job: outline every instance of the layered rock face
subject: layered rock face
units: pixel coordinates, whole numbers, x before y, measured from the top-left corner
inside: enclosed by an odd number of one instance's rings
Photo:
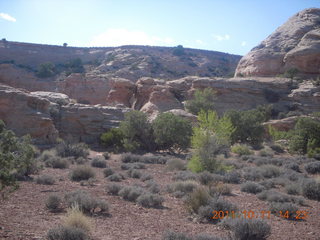
[[[96,143],[102,133],[113,127],[116,127],[124,117],[123,115],[128,109],[119,108],[95,105],[75,104],[71,103],[69,98],[63,94],[48,92],[30,92],[23,90],[14,88],[4,85],[0,85],[0,117],[6,124],[8,128],[13,130],[18,136],[22,136],[28,134],[39,144],[51,144],[55,142],[58,137],[70,140],[79,141],[83,141],[89,143]]]
[[[282,74],[291,69],[298,69],[300,75],[304,76],[313,77],[320,74],[320,8],[312,8],[301,11],[292,17],[259,45],[251,50],[248,54],[241,59],[236,70],[235,76],[275,76],[279,74]]]

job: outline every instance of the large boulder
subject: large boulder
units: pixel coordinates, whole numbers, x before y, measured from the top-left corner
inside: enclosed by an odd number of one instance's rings
[[[292,17],[259,45],[251,50],[248,54],[241,59],[236,69],[235,76],[274,76],[285,73],[287,71],[293,69],[297,69],[300,75],[309,76],[315,76],[320,74],[320,8],[311,8],[301,11]]]
[[[50,144],[55,142],[58,136],[58,132],[51,117],[50,112],[50,106],[51,104],[49,100],[33,95],[26,91],[20,90],[4,85],[0,85],[0,118],[4,121],[8,128],[12,130],[19,136],[30,134],[30,136],[34,139],[36,143],[46,144]]]

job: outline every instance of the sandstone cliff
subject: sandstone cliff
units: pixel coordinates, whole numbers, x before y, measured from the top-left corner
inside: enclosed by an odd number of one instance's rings
[[[235,76],[275,76],[279,74],[282,74],[291,69],[298,69],[301,76],[315,77],[320,74],[320,8],[312,8],[301,11],[292,17],[259,45],[251,50],[248,54],[241,59],[236,70]]]

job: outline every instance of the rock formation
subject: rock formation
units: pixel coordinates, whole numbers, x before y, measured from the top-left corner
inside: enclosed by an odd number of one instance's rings
[[[300,75],[314,77],[320,74],[320,8],[312,8],[301,11],[292,17],[259,45],[251,50],[248,54],[241,59],[236,70],[235,76],[274,76],[282,74],[291,69],[297,69]]]
[[[68,140],[83,141],[89,143],[93,143],[97,142],[101,134],[111,128],[118,126],[119,121],[123,120],[123,115],[128,109],[95,105],[75,104],[71,103],[70,99],[66,95],[47,92],[30,92],[0,84],[0,117],[6,124],[8,128],[13,130],[17,135],[22,136],[28,134],[39,144],[50,144],[55,142],[58,136]]]

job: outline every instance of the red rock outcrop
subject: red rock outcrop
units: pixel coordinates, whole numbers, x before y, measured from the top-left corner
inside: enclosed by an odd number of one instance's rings
[[[259,45],[251,50],[251,51],[240,60],[236,70],[235,76],[274,76],[285,73],[287,70],[294,69],[298,69],[300,75],[311,76],[320,75],[320,8],[312,8],[301,11],[292,17]]]

